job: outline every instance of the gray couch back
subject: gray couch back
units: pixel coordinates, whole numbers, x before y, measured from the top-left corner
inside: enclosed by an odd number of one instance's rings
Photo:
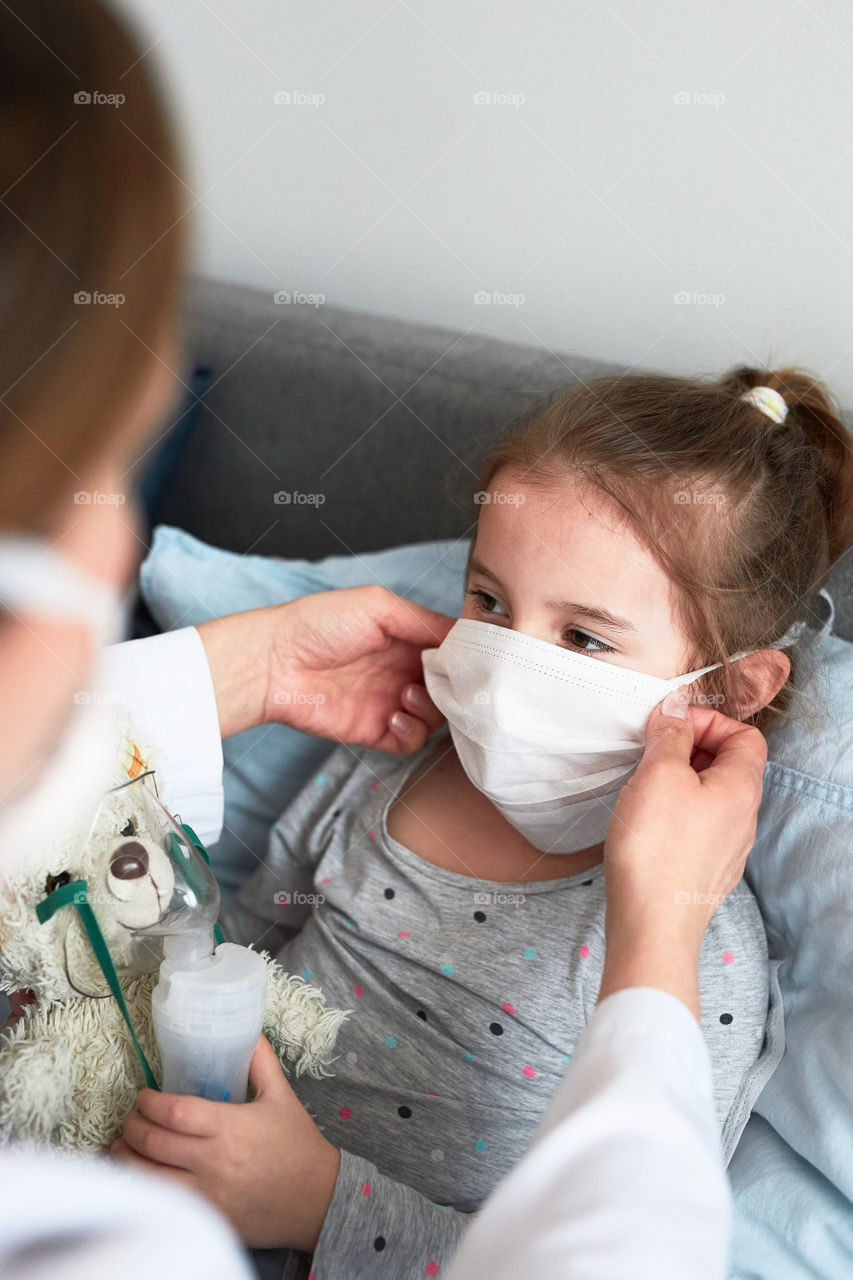
[[[545,393],[601,374],[625,372],[624,367],[572,354],[561,355],[490,338],[324,306],[276,304],[272,293],[219,281],[192,280],[185,305],[190,356],[213,372],[194,430],[161,505],[160,518],[218,546],[241,552],[308,558],[379,549],[398,544],[465,535],[470,530],[478,460],[497,431]],[[836,632],[853,640],[853,553],[834,568],[830,584],[836,603]],[[291,502],[276,501],[276,495],[291,494]],[[305,496],[322,495],[322,501],[305,501]]]

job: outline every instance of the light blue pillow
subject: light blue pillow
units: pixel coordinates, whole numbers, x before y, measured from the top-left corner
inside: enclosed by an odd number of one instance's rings
[[[208,545],[177,528],[161,525],[155,529],[151,547],[140,571],[141,594],[154,619],[164,631],[330,589],[377,583],[412,601],[457,617],[462,610],[463,574],[468,552],[468,541],[427,542],[364,555],[333,556],[317,562],[235,554]],[[306,735],[282,725],[262,725],[224,741],[225,826],[220,840],[210,850],[212,864],[226,903],[264,858],[271,826],[331,748],[328,741]]]
[[[809,665],[791,720],[768,733],[769,755],[756,841],[746,871],[767,923],[772,955],[784,959],[778,974],[785,1006],[787,1047],[782,1062],[760,1096],[729,1170],[735,1197],[735,1233],[731,1280],[791,1280],[853,1273],[853,1229],[841,1225],[844,1209],[853,1217],[853,847],[853,645],[827,634],[805,646]],[[237,555],[210,547],[178,529],[160,526],[141,572],[142,594],[155,620],[165,630],[331,588],[378,582],[408,598],[455,616],[461,611],[467,543],[432,542],[361,556],[334,556],[320,562]],[[284,807],[329,751],[329,744],[280,726],[261,726],[224,742],[226,827],[211,856],[226,897],[240,886],[264,856],[268,832]],[[814,1230],[801,1212],[805,1203],[828,1224],[826,1231]]]

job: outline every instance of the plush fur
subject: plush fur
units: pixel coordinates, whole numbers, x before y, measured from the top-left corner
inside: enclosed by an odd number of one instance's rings
[[[130,1033],[106,984],[74,907],[65,906],[43,925],[37,920],[36,907],[58,875],[87,880],[88,896],[114,960],[127,958],[129,929],[155,922],[168,902],[173,881],[169,860],[163,854],[163,839],[138,796],[138,786],[107,794],[93,831],[66,833],[0,885],[0,988],[9,992],[29,988],[37,998],[17,1022],[0,1034],[0,1141],[47,1143],[73,1151],[104,1151],[116,1137],[144,1079]],[[298,977],[289,976],[263,951],[268,970],[267,1005],[263,1029],[286,1069],[319,1077],[332,1073],[326,1070],[339,1028],[348,1012],[326,1007],[321,991]],[[158,975],[122,975],[121,985],[136,1034],[157,1079],[160,1065],[151,1016],[151,994]],[[128,719],[118,710],[118,744],[114,766],[104,788],[114,787],[150,768],[156,753],[140,741]]]

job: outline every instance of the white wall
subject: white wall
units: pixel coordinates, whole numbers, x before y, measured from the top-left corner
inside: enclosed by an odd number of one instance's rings
[[[803,363],[825,378],[844,404],[853,406],[853,137],[853,15],[840,0],[718,0],[556,3],[543,0],[128,0],[171,77],[193,157],[192,187],[199,196],[197,268],[268,289],[323,294],[329,302],[677,372],[712,372],[736,362]],[[321,105],[273,103],[276,91],[322,96]],[[516,296],[516,303],[474,304],[479,292]],[[479,92],[516,100],[476,103]]]

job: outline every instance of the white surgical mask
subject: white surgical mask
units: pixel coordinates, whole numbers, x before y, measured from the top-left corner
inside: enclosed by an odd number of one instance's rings
[[[85,686],[75,692],[66,728],[43,761],[39,762],[0,803],[0,875],[26,863],[28,854],[74,829],[75,823],[93,811],[103,792],[103,771],[116,747],[117,737],[113,710],[97,692],[101,647],[121,638],[128,604],[116,589],[92,575],[40,539],[23,535],[4,535],[0,537],[0,611],[38,614],[52,619],[82,621],[90,628],[95,648],[93,671]],[[7,726],[3,732],[12,733],[15,726]]]
[[[451,629],[439,647],[422,652],[426,688],[436,706],[446,716],[456,751],[470,781],[487,796],[513,826],[537,849],[555,854],[575,852],[604,841],[619,792],[638,766],[643,752],[647,719],[653,709],[669,691],[689,684],[722,664],[718,663],[668,679],[603,662],[498,624],[462,618]],[[776,646],[792,643],[802,628],[798,626]]]

